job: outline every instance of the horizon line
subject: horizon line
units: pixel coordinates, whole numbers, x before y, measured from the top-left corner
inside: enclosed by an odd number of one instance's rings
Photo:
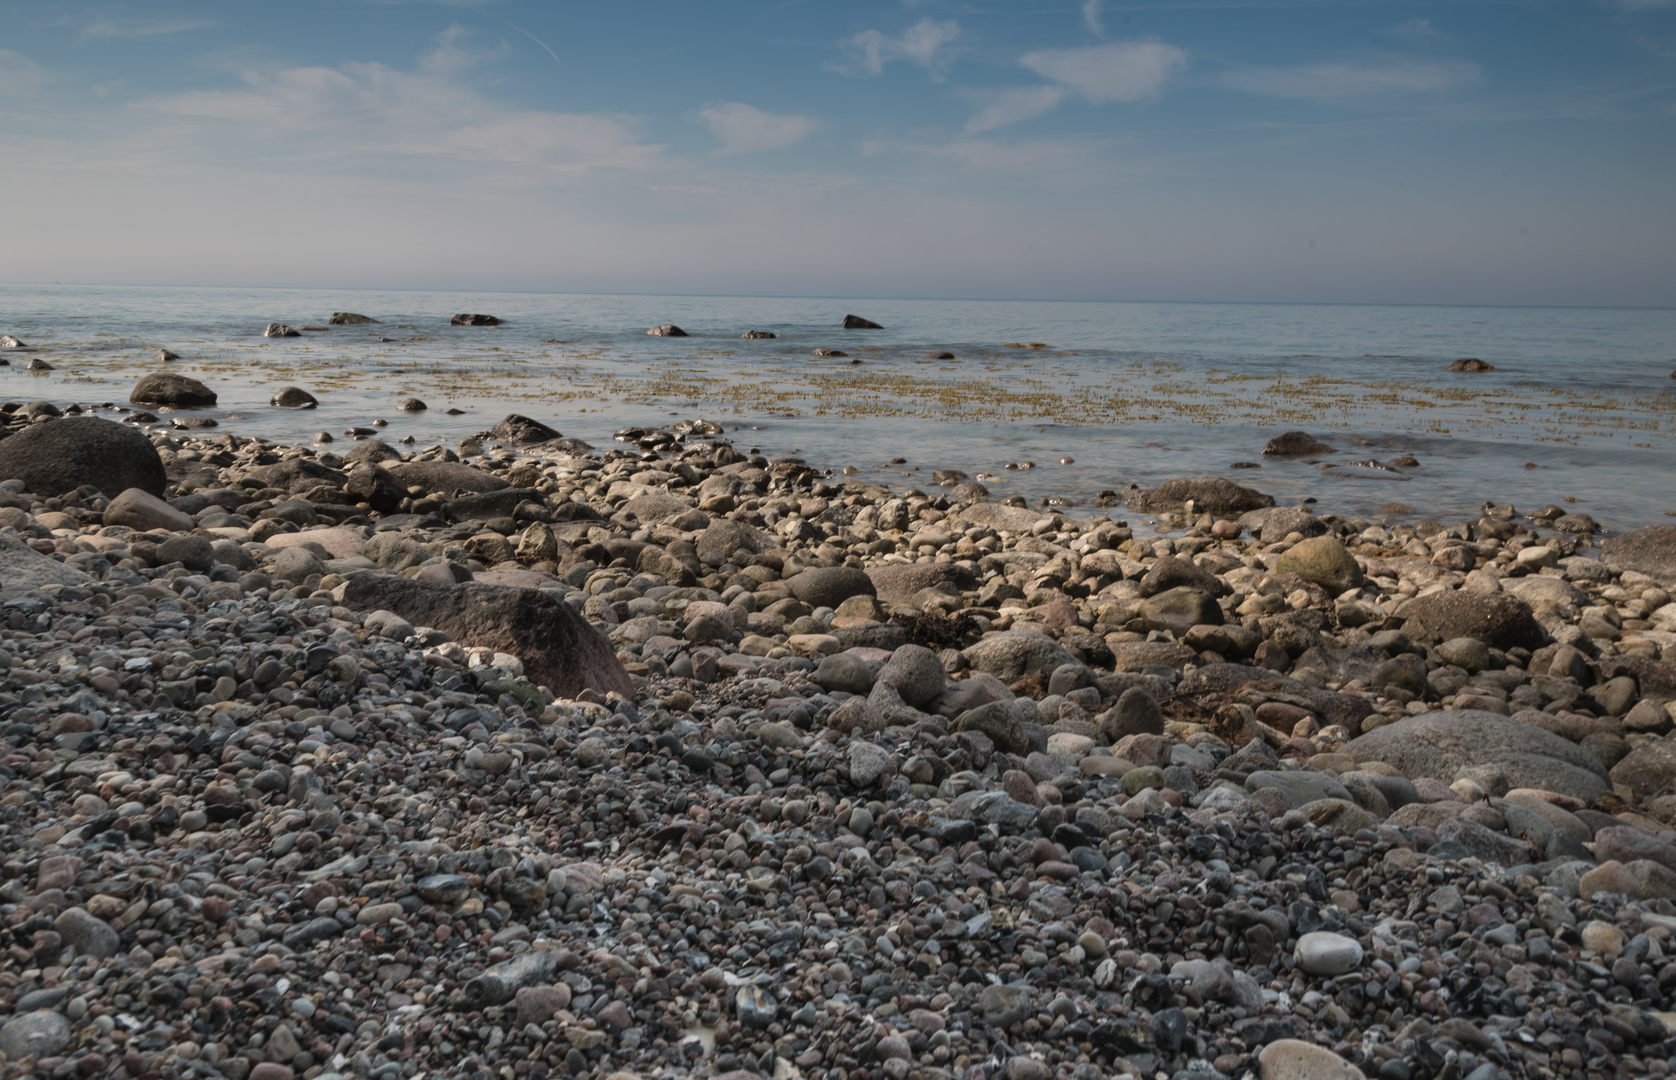
[[[1475,308],[1620,310],[1625,311],[1676,311],[1676,304],[1654,304],[1470,302],[1423,301],[1194,299],[1131,298],[1123,299],[1014,297],[1004,296],[889,296],[741,293],[601,291],[593,292],[517,289],[463,289],[359,286],[349,287],[110,282],[0,281],[0,288],[100,288],[283,291],[373,293],[455,293],[467,295],[650,297],[694,299],[827,300],[894,302],[1123,304],[1177,304],[1182,305]]]

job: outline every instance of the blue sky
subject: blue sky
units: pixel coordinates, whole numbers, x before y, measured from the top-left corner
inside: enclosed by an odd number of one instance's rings
[[[1676,0],[1516,3],[1127,3],[761,2],[187,3],[0,5],[0,225],[8,280],[785,295],[1676,305]]]

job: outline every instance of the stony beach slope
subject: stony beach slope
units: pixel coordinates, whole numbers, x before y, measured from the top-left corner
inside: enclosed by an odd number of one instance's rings
[[[1145,1077],[1428,1080],[1665,1075],[1676,1062],[1676,930],[1675,526],[1598,539],[1588,518],[1488,505],[1479,521],[1340,520],[1213,477],[1172,481],[1091,518],[1002,503],[957,472],[920,491],[860,484],[800,461],[745,456],[705,421],[620,433],[617,446],[594,449],[520,416],[452,449],[363,442],[311,448],[76,414],[41,403],[8,407],[0,454],[0,919],[0,1052],[5,1076],[323,1078],[757,1075],[828,1080]]]

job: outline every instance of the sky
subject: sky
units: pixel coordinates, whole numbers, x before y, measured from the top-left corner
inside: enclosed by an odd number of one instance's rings
[[[28,282],[885,297],[1676,306],[1676,0],[1459,3],[1067,0],[1063,2],[570,0],[38,3],[0,2],[0,280]]]

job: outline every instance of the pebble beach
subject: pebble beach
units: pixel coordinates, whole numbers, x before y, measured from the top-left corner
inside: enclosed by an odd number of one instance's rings
[[[0,1067],[6,1076],[333,1080],[344,1077],[771,1077],[775,1080],[1158,1080],[1471,1080],[1661,1076],[1676,1068],[1676,603],[1676,525],[1610,529],[1565,499],[1428,518],[1424,505],[1353,517],[1265,493],[1261,471],[1117,487],[1072,507],[1007,495],[971,467],[882,482],[825,462],[757,453],[741,434],[695,415],[619,430],[596,446],[517,413],[450,443],[404,442],[370,426],[325,441],[281,440],[193,424],[217,389],[158,363],[122,403],[10,402],[0,443]],[[1332,451],[1298,430],[1250,453],[1265,463]]]

